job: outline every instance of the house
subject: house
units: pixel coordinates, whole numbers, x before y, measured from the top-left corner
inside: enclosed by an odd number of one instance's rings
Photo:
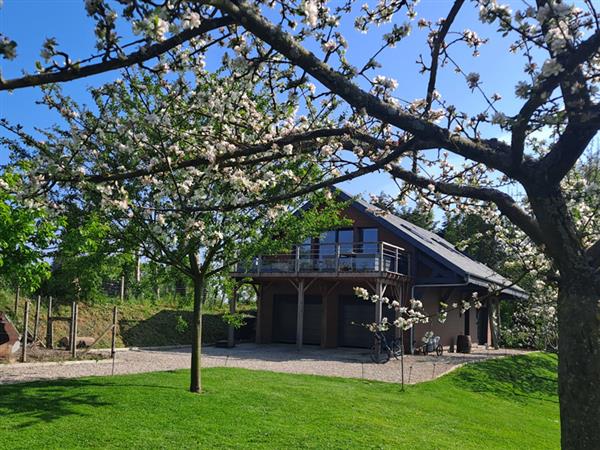
[[[462,313],[458,310],[450,311],[444,324],[434,319],[427,324],[418,324],[403,336],[408,350],[414,341],[419,341],[428,330],[440,336],[443,345],[453,345],[457,335],[470,335],[473,343],[491,343],[489,312],[500,305],[498,299],[519,299],[528,297],[526,292],[486,266],[469,258],[441,237],[338,190],[339,200],[350,204],[340,213],[352,222],[351,227],[329,231],[294,248],[289,254],[258,255],[251,263],[237,269],[233,276],[239,280],[250,280],[258,291],[256,338],[257,343],[295,343],[299,348],[304,344],[315,344],[327,348],[342,346],[355,347],[370,347],[373,342],[372,334],[362,324],[380,322],[384,316],[393,322],[395,311],[378,302],[374,303],[356,297],[352,288],[362,287],[406,305],[412,297],[421,300],[428,315],[439,311],[441,301],[450,304],[456,301],[471,299],[475,291],[484,301],[484,307]],[[399,338],[400,329],[387,332]]]

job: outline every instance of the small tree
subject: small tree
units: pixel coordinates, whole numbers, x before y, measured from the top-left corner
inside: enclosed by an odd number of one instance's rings
[[[330,202],[325,195],[311,197],[315,207],[309,211],[297,210],[304,199],[278,203],[229,208],[233,204],[246,202],[259,192],[269,196],[296,190],[305,183],[314,183],[323,176],[317,160],[288,152],[289,159],[254,157],[252,149],[244,149],[241,143],[270,127],[285,126],[293,111],[288,108],[272,110],[262,95],[249,91],[243,81],[209,76],[199,71],[200,82],[191,85],[181,78],[171,83],[159,75],[126,76],[126,82],[117,82],[94,92],[99,113],[81,109],[55,89],[49,89],[46,102],[59,110],[70,126],[68,139],[63,131],[47,132],[48,142],[33,144],[37,149],[32,158],[47,165],[37,169],[40,173],[51,170],[70,189],[67,197],[64,188],[50,191],[56,201],[76,200],[100,216],[100,222],[110,224],[106,238],[124,248],[135,248],[152,261],[172,267],[193,281],[193,311],[190,391],[200,393],[201,337],[202,307],[207,280],[212,276],[233,269],[235,264],[258,254],[291,250],[291,245],[340,223],[337,205]],[[235,152],[232,141],[242,147],[235,159],[228,159],[219,167],[221,154]]]
[[[46,250],[55,237],[55,232],[59,222],[44,208],[36,207],[33,202],[28,202],[11,193],[21,188],[21,178],[9,169],[0,175],[0,277],[15,288],[22,289],[26,292],[31,292],[38,288],[43,281],[47,279],[50,273],[50,265],[45,258],[47,254]]]

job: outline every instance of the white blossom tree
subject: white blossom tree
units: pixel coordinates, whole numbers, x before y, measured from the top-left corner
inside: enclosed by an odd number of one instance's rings
[[[272,143],[289,143],[294,153],[303,148],[331,168],[326,184],[384,168],[401,184],[400,202],[408,195],[426,196],[441,206],[469,209],[486,203],[494,213],[505,217],[518,227],[529,242],[544,251],[558,284],[559,358],[559,390],[563,447],[570,448],[594,448],[600,446],[600,427],[596,426],[600,389],[591,389],[600,374],[600,236],[584,233],[569,207],[563,182],[600,128],[600,110],[597,86],[600,74],[600,21],[593,0],[583,0],[579,8],[560,0],[537,0],[534,4],[500,5],[496,0],[454,1],[446,17],[437,21],[418,16],[419,8],[414,0],[384,0],[359,6],[350,0],[335,5],[319,0],[286,1],[202,0],[177,1],[121,0],[120,17],[112,4],[99,0],[87,0],[87,12],[96,22],[98,55],[76,61],[53,40],[46,41],[37,73],[0,81],[0,90],[62,82],[158,59],[152,71],[184,70],[201,65],[208,56],[222,59],[222,69],[268,89],[274,103],[301,98],[308,122],[306,129],[276,130],[266,138],[255,136],[254,157],[265,153],[272,158]],[[476,58],[487,42],[510,38],[510,51],[522,59],[525,65],[514,93],[521,103],[517,111],[502,110],[502,95],[486,92],[485,75],[472,68],[465,49]],[[415,29],[427,30],[425,41],[429,53],[418,61],[415,69],[427,77],[426,89],[406,100],[394,96],[399,86],[391,74],[381,74],[378,58],[402,45],[420,45]],[[448,70],[455,72],[484,105],[478,110],[446,101],[438,80]],[[351,17],[358,32],[376,34],[382,45],[365,58],[363,54],[350,61],[348,28],[340,24]],[[484,31],[494,37],[482,38],[473,30],[454,30],[455,19],[471,7],[476,8]],[[267,201],[269,192],[257,193],[245,203],[227,202],[209,207],[224,210]],[[0,54],[12,58],[18,49],[18,43],[3,35]],[[139,38],[128,42],[118,29],[130,25]],[[523,202],[508,194],[516,189],[526,196]],[[324,186],[320,182],[296,191],[301,193]],[[278,157],[285,159],[285,152],[276,151]],[[337,175],[339,169],[351,172]]]
[[[290,250],[291,245],[339,224],[339,206],[326,196],[314,194],[310,196],[314,209],[305,211],[298,209],[307,197],[301,196],[282,202],[245,206],[258,191],[272,197],[321,180],[322,174],[318,161],[300,154],[279,158],[269,157],[247,158],[235,146],[274,126],[285,128],[290,118],[287,113],[271,109],[263,96],[255,93],[242,82],[207,74],[194,85],[177,80],[171,84],[159,75],[144,73],[133,75],[94,91],[97,112],[78,105],[55,88],[46,89],[45,102],[59,112],[68,126],[46,130],[44,143],[15,129],[21,139],[10,141],[18,163],[27,160],[31,170],[22,172],[30,181],[28,188],[12,193],[33,203],[64,209],[69,202],[84,203],[87,209],[96,211],[111,228],[106,238],[125,248],[139,248],[141,256],[177,270],[192,280],[194,297],[190,391],[201,392],[201,336],[203,292],[210,277],[229,271],[257,254]],[[228,152],[236,154],[219,166],[219,159]],[[223,211],[214,206],[229,205]]]

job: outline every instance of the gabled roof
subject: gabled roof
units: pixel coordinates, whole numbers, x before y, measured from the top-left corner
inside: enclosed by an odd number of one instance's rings
[[[529,294],[521,288],[485,265],[470,258],[458,250],[452,244],[436,234],[411,223],[395,215],[385,211],[359,198],[354,197],[338,189],[337,195],[344,201],[352,201],[351,205],[364,213],[369,215],[384,227],[399,237],[466,280],[476,285],[492,288],[503,287],[502,293],[521,298],[527,298]]]

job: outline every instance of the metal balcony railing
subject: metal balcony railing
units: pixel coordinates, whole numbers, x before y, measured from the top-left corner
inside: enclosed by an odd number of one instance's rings
[[[388,273],[410,275],[410,256],[403,248],[384,242],[321,243],[306,244],[295,246],[292,252],[280,254],[258,256],[246,263],[239,264],[237,272],[241,274],[256,275],[278,274],[321,273]]]

